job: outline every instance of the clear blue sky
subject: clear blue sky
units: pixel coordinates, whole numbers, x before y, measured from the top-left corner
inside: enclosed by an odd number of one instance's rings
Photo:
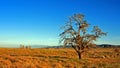
[[[109,33],[108,34],[106,37],[103,37],[96,42],[96,43],[100,44],[104,43],[109,44],[120,44],[120,4],[120,0],[0,0],[0,46],[6,45],[7,46],[18,46],[19,44],[32,45],[58,45],[59,36],[58,38],[58,36],[61,31],[60,28],[60,26],[64,25],[64,24],[68,17],[74,14],[75,13],[82,13],[85,15],[88,22],[93,25],[97,25],[103,30]]]

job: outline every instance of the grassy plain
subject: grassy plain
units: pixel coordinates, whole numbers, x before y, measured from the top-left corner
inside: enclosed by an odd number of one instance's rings
[[[0,48],[0,68],[120,68],[120,54],[119,50],[118,52],[115,51],[116,48],[94,48],[88,49],[90,50],[82,55],[83,59],[79,60],[77,55],[75,51],[73,50],[75,49],[68,48],[70,49],[66,48],[36,48],[30,49],[14,48]],[[118,48],[116,49],[120,50],[120,48]]]

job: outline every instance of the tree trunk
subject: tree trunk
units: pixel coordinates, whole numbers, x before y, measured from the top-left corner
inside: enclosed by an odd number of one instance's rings
[[[82,59],[81,52],[77,52],[78,54],[79,59]]]
[[[71,45],[77,53],[80,60],[81,59],[82,59],[81,53],[83,52],[79,52],[81,51],[77,50],[75,46]]]

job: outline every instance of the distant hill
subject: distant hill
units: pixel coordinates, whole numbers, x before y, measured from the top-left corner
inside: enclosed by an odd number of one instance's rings
[[[33,45],[30,47],[35,48],[63,48],[63,46],[61,45],[52,46],[46,45]],[[116,45],[106,44],[102,44],[95,46],[98,48],[103,48],[116,47],[120,47],[120,45]],[[71,48],[71,46],[66,46],[66,48]]]
[[[100,44],[102,45],[97,45],[97,47],[107,48],[112,47],[120,47],[120,45],[116,45],[106,44]]]
[[[47,45],[33,45],[30,47],[35,48],[45,48],[49,46]]]

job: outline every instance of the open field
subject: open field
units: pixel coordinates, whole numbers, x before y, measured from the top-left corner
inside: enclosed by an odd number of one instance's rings
[[[83,59],[79,60],[77,55],[75,51],[73,49],[61,48],[57,49],[53,48],[42,48],[30,49],[14,48],[0,48],[0,68],[120,68],[120,51],[115,51],[116,48],[95,48],[89,49],[90,50],[86,53],[85,53],[82,55]],[[116,49],[120,50],[120,48],[118,48]]]

